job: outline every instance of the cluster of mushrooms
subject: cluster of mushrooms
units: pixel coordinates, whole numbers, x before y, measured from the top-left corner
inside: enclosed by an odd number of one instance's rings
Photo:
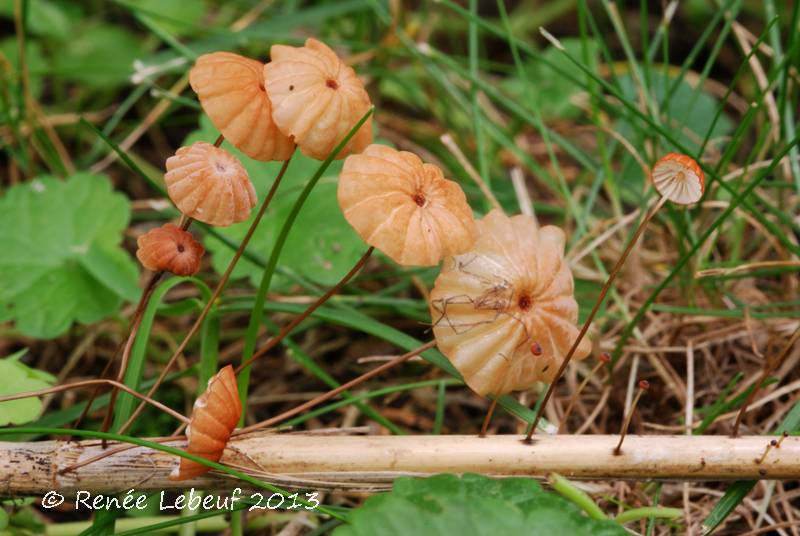
[[[437,346],[463,376],[467,385],[481,396],[496,396],[531,387],[536,381],[553,382],[568,352],[573,359],[584,359],[591,353],[591,342],[580,337],[572,271],[564,258],[565,236],[561,229],[550,225],[539,228],[534,218],[523,215],[509,216],[496,209],[476,221],[459,184],[445,178],[441,169],[411,153],[372,143],[372,122],[366,121],[335,157],[346,158],[339,178],[337,196],[345,218],[364,241],[400,265],[433,266],[445,261],[428,299]],[[190,71],[190,82],[204,110],[221,134],[217,144],[202,142],[178,149],[166,162],[165,180],[170,198],[185,217],[220,227],[246,220],[258,200],[249,176],[236,157],[218,146],[223,137],[249,157],[260,161],[287,160],[296,149],[315,159],[326,159],[372,107],[361,79],[329,47],[313,38],[300,47],[272,45],[268,64],[224,51],[200,56]],[[229,365],[212,378],[206,392],[197,400],[187,432],[189,452],[217,463],[242,412],[234,372]],[[197,272],[204,249],[185,228],[168,223],[139,237],[137,255],[145,268],[185,276]],[[682,155],[666,155],[653,170],[654,185],[662,195],[680,203],[696,202],[703,192],[702,172],[694,161]],[[172,477],[180,480],[195,477],[209,469],[201,464],[182,458]]]

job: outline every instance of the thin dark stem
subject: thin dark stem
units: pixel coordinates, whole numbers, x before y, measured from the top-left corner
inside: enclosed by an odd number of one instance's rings
[[[405,354],[398,356],[387,362],[338,387],[283,413],[266,420],[238,430],[232,435],[239,435],[251,432],[260,429],[272,426],[334,397],[344,391],[352,388],[372,378],[389,369],[394,367],[423,352],[435,346],[436,341],[431,341]]]
[[[737,416],[731,435],[733,437],[737,437],[741,423],[748,407],[754,399],[756,394],[766,380],[785,360],[793,346],[800,338],[800,325],[798,325],[787,343],[776,358],[767,362],[762,373],[755,384],[755,385],[743,404]]]
[[[246,361],[238,366],[235,372],[237,374],[250,365],[258,358],[264,355],[280,343],[289,333],[318,308],[334,295],[362,269],[374,250],[374,247],[369,247],[359,260],[343,278],[287,325],[274,337],[272,338]]]
[[[637,405],[646,388],[640,383],[639,389],[631,405],[629,412],[624,421],[620,433],[620,438],[618,443],[613,452],[615,456],[619,456],[622,452],[621,448],[625,437],[629,428],[634,413]]]
[[[292,158],[291,155],[283,164],[257,214],[223,275],[201,313],[192,326],[163,369],[156,381],[146,395],[150,398],[164,380],[169,371],[183,352],[191,339],[199,329],[203,321],[219,297],[239,259],[242,255],[253,234],[275,194]],[[144,405],[140,404],[120,429],[118,433],[123,435],[143,410]]]
[[[649,222],[657,211],[667,201],[667,197],[661,197],[657,203],[646,213],[639,226],[609,275],[593,307],[573,344],[561,364],[547,390],[535,417],[524,440],[525,443],[530,443],[547,404],[560,378],[564,372],[583,338],[587,333],[593,319],[603,302],[622,266]]]
[[[15,400],[52,394],[73,389],[98,385],[108,385],[121,390],[143,401],[143,403],[148,403],[159,409],[183,423],[188,423],[189,419],[177,412],[159,402],[137,392],[126,385],[110,379],[91,379],[78,382],[56,386],[39,390],[13,394],[0,397],[0,403]]]
[[[484,418],[479,436],[480,438],[486,437],[489,425],[492,417],[497,405],[497,398],[493,398],[491,403]]]
[[[216,147],[220,147],[224,140],[225,139],[223,135],[221,134],[220,134],[213,144]]]

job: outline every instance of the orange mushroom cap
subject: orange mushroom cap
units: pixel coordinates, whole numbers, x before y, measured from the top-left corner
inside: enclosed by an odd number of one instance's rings
[[[205,142],[197,142],[188,147],[181,147],[174,156],[167,159],[165,179],[169,196],[181,212],[199,221],[218,226],[225,226],[246,220],[257,201],[255,191],[247,173],[235,156],[225,150]]]
[[[352,68],[347,66],[328,46],[310,37],[302,48],[275,44],[271,48],[271,61],[264,66],[265,87],[272,104],[272,116],[279,129],[286,135],[292,137],[303,153],[315,159],[325,159],[370,108],[370,99],[362,83]],[[337,156],[341,158],[351,152],[358,153],[372,141],[371,121],[366,121]]]
[[[204,253],[204,247],[187,231],[183,230],[172,224],[168,223],[160,227],[155,228],[140,236],[137,240],[138,249],[136,255],[144,267],[152,271],[166,271],[181,276],[187,276],[195,274],[200,268],[201,259]]]
[[[574,296],[573,276],[564,256],[565,237],[562,230],[553,226],[538,228],[532,217],[520,215],[509,217],[498,210],[494,210],[477,222],[478,237],[474,246],[468,253],[447,259],[430,295],[430,308],[437,345],[464,377],[468,386],[480,395],[499,395],[528,388],[536,381],[552,382],[559,366],[577,337],[578,306]],[[591,351],[591,342],[583,338],[575,353],[574,359],[584,359]],[[537,352],[530,350],[535,343]]]
[[[248,156],[259,161],[286,160],[294,150],[294,142],[279,131],[272,119],[271,104],[265,90],[262,63],[239,55],[227,52],[215,52],[199,56],[190,72],[190,83],[207,115],[227,140]]]
[[[187,452],[217,463],[221,458],[229,439],[241,416],[242,410],[236,378],[232,366],[228,364],[209,380],[207,389],[195,402],[190,424],[185,431],[188,439]],[[208,472],[210,468],[200,463],[180,457],[179,464],[170,475],[169,479],[180,481],[198,477]]]
[[[683,154],[669,153],[657,161],[651,172],[654,185],[658,192],[671,201],[680,204],[691,204],[697,202],[702,196],[704,192],[704,174],[699,165],[693,158]]]
[[[444,178],[441,170],[435,165],[423,163],[416,155],[381,145],[371,145],[361,154],[351,155],[346,160],[339,178],[337,197],[346,219],[365,242],[379,249],[401,265],[427,266],[435,265],[444,257],[464,253],[473,245],[476,235],[474,218],[465,196],[458,184]]]

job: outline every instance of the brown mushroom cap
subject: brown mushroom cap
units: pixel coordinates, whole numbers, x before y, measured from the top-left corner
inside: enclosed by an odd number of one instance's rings
[[[187,452],[214,462],[219,462],[229,439],[241,416],[242,410],[236,378],[232,366],[228,364],[209,380],[207,389],[195,402],[190,424],[186,431],[188,439]],[[197,477],[208,472],[210,468],[197,462],[181,457],[179,464],[170,476],[171,480],[185,480]]]
[[[351,155],[346,159],[339,180],[337,197],[345,217],[364,241],[380,250],[401,265],[427,266],[435,265],[444,257],[466,252],[473,244],[476,237],[474,217],[459,184],[444,178],[441,170],[435,165],[423,163],[416,155],[381,145],[371,145],[361,154]]]
[[[172,224],[168,223],[160,227],[152,229],[137,239],[138,248],[136,253],[137,257],[145,268],[152,271],[166,271],[181,276],[193,275],[199,270],[204,248],[188,231],[183,230]]]
[[[272,119],[272,107],[264,86],[263,63],[236,54],[225,52],[217,52],[199,56],[190,72],[190,84],[197,95],[204,110],[215,126],[227,140],[249,157],[260,161],[287,160],[294,150],[294,144],[291,139],[280,132]]]
[[[271,46],[271,61],[264,66],[264,76],[266,91],[272,103],[272,117],[281,132],[292,138],[304,154],[320,160],[325,159],[370,108],[370,99],[362,83],[352,68],[343,63],[331,49],[316,39],[308,39],[303,47],[276,45]],[[336,157],[341,158],[347,154],[359,152],[372,141],[371,122],[367,121]]]
[[[205,142],[197,142],[188,147],[181,147],[174,156],[167,159],[165,179],[169,196],[181,212],[199,221],[218,226],[225,226],[246,220],[257,201],[255,191],[247,173],[235,156],[225,150]]]
[[[536,381],[551,382],[558,368],[577,336],[578,305],[575,299],[572,273],[563,256],[565,241],[563,230],[553,226],[539,228],[531,217],[519,215],[510,218],[498,210],[494,210],[477,222],[478,238],[473,248],[467,253],[446,259],[430,296],[430,307],[437,346],[461,373],[469,387],[481,395],[499,395],[528,388]],[[583,338],[573,358],[580,360],[589,355],[592,343]]]
[[[655,187],[661,195],[675,203],[687,205],[699,201],[704,192],[704,174],[698,163],[692,158],[686,155],[677,153],[669,153],[657,161],[652,170],[652,179]]]

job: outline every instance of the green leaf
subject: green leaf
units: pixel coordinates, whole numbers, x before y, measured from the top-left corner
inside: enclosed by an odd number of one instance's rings
[[[342,216],[336,196],[336,181],[343,162],[339,161],[333,163],[307,200],[294,225],[287,241],[292,246],[285,249],[280,259],[280,265],[321,285],[334,285],[356,263],[367,247]],[[261,258],[268,257],[282,225],[306,182],[318,168],[319,162],[298,153],[294,156],[282,181],[280,189],[248,245],[248,250]],[[260,201],[265,197],[282,162],[260,162],[251,160],[226,142],[222,146],[240,159],[254,184]],[[220,274],[226,269],[234,252],[215,238],[207,238],[204,245],[212,255],[212,265]],[[249,277],[254,286],[259,285],[263,269],[245,258],[241,258],[232,274],[234,278]],[[213,142],[219,134],[206,118],[202,117],[200,130],[193,133],[183,143],[187,145],[199,140]],[[236,243],[241,242],[255,215],[255,209],[251,218],[244,222],[220,229],[220,233]],[[288,282],[276,276],[278,287],[285,286]]]
[[[133,62],[143,55],[142,40],[130,32],[115,26],[106,25],[102,26],[94,26],[74,32],[74,39],[69,40],[54,58],[56,73],[65,78],[96,89],[105,89],[117,86],[128,81],[133,72]]]
[[[30,90],[33,97],[38,98],[42,91],[43,79],[49,68],[41,47],[37,41],[27,40],[25,47],[26,57],[30,86]],[[12,80],[19,80],[20,76],[19,69],[19,48],[16,38],[11,37],[0,41],[0,54],[8,61],[12,68],[9,78]],[[18,107],[17,96],[16,91],[10,91],[10,97],[13,101],[13,106]],[[0,80],[5,78],[1,73]],[[20,112],[15,111],[16,115]]]
[[[413,534],[417,536],[477,536],[501,534],[530,535],[560,534],[601,536],[624,535],[626,530],[612,521],[597,521],[584,516],[575,505],[553,493],[544,491],[535,480],[524,478],[491,479],[477,474],[466,474],[459,478],[455,475],[443,474],[424,479],[402,477],[395,481],[392,492],[374,496],[348,516],[348,524],[335,529],[334,536],[364,536],[378,534],[388,536]]]
[[[48,0],[35,0],[28,3],[27,8],[28,10],[26,20],[27,20],[26,29],[31,34],[63,39],[69,36],[70,24],[69,18],[62,7]],[[7,18],[13,20],[15,11],[15,2],[12,0],[5,0],[0,3],[0,17]]]
[[[182,36],[194,33],[206,11],[206,2],[202,0],[137,0],[135,4],[136,11],[143,15],[150,16],[155,23],[166,31],[177,36]]]
[[[585,92],[585,88],[566,78],[546,63],[556,65],[569,73],[574,69],[562,52],[550,46],[540,56],[547,62],[536,59],[530,61],[524,66],[528,80],[511,77],[506,79],[501,85],[503,89],[513,96],[518,98],[518,102],[531,111],[539,109],[545,119],[552,118],[565,119],[579,116],[584,113],[580,107],[576,105],[576,99]],[[582,57],[584,45],[588,53],[588,65],[590,69],[596,70],[598,46],[594,40],[585,40],[585,46],[579,38],[567,38],[560,41],[569,53],[576,57]]]
[[[47,388],[55,382],[55,378],[48,373],[30,368],[18,360],[28,351],[22,350],[12,355],[0,360],[0,376],[3,380],[0,384],[0,396],[10,395]],[[6,426],[10,424],[23,424],[34,420],[40,415],[42,408],[41,402],[38,398],[34,397],[0,403],[0,426]]]
[[[87,324],[96,322],[116,312],[123,300],[134,301],[138,298],[137,269],[130,257],[119,245],[129,220],[129,203],[124,195],[113,192],[107,176],[77,173],[64,182],[47,175],[11,188],[0,199],[0,251],[4,252],[0,262],[0,317],[16,320],[16,328],[25,335],[41,338],[53,338],[66,332],[74,321]]]

